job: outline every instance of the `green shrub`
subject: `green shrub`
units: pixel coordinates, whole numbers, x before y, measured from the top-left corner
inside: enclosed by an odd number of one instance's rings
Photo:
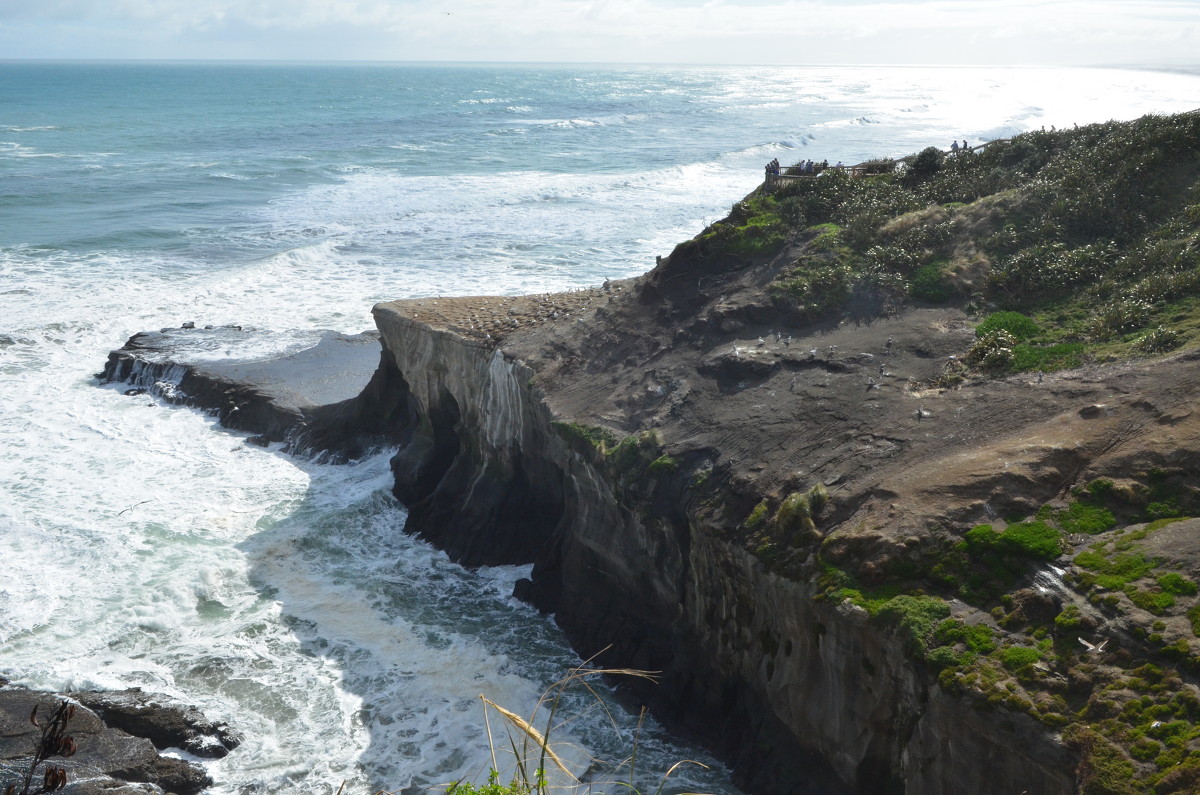
[[[1197,584],[1193,581],[1175,572],[1169,572],[1162,575],[1157,578],[1157,583],[1165,592],[1176,595],[1187,596],[1197,595],[1198,589]]]
[[[906,180],[911,182],[927,179],[941,170],[945,155],[939,148],[930,146],[918,153],[909,166],[905,174]]]
[[[999,311],[992,314],[979,323],[975,330],[977,337],[982,338],[988,334],[998,330],[1002,330],[1008,333],[1017,341],[1024,341],[1038,334],[1040,330],[1036,322],[1021,313],[1013,311]]]
[[[536,795],[544,789],[535,782],[523,782],[516,776],[508,785],[500,784],[499,779],[499,772],[493,769],[489,773],[488,783],[479,786],[467,781],[458,781],[451,784],[445,791],[445,795]]]
[[[1037,649],[1023,646],[1009,646],[1001,649],[998,653],[999,658],[1004,667],[1016,673],[1026,673],[1032,666],[1041,659],[1041,654]]]
[[[946,303],[951,297],[951,290],[942,272],[942,263],[934,262],[921,267],[913,274],[910,290],[912,297],[936,304]]]
[[[1064,532],[1075,533],[1096,534],[1110,529],[1116,525],[1116,518],[1111,512],[1101,506],[1088,504],[1081,502],[1072,502],[1066,510],[1059,512],[1055,518]]]
[[[1011,524],[1000,536],[997,543],[997,549],[1026,557],[1045,560],[1053,560],[1060,556],[1062,550],[1061,533],[1040,520]]]
[[[950,615],[950,606],[940,598],[928,596],[899,595],[885,602],[875,614],[878,618],[888,624],[899,626],[906,634],[906,642],[912,652],[923,657],[928,650],[930,638],[938,622]]]
[[[813,518],[814,511],[807,493],[793,492],[783,500],[775,517],[776,529],[781,538],[789,539],[791,544],[799,544],[806,540],[811,540],[816,534],[816,527]]]
[[[979,338],[964,355],[962,360],[967,366],[986,371],[1001,371],[1006,370],[1011,366],[1014,356],[1013,349],[1016,343],[1015,337],[1003,329],[996,329]]]
[[[1153,354],[1166,352],[1177,348],[1181,343],[1180,335],[1178,331],[1160,326],[1136,340],[1135,345],[1141,351]]]
[[[769,288],[773,295],[791,303],[795,312],[809,319],[815,319],[843,308],[850,297],[856,278],[855,270],[851,265],[839,262],[803,261],[787,274],[771,284]]]
[[[828,491],[825,485],[821,483],[817,483],[809,489],[807,493],[808,500],[814,514],[820,514],[828,504],[830,500]]]
[[[1149,322],[1152,305],[1148,302],[1132,296],[1122,296],[1111,301],[1097,310],[1087,325],[1087,333],[1094,339],[1103,341],[1143,327]]]

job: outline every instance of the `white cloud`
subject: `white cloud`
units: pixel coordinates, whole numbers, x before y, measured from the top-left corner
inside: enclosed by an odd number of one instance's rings
[[[544,60],[860,63],[876,62],[1079,63],[1200,59],[1192,53],[1200,25],[1200,4],[1170,0],[1052,0],[1048,2],[975,0],[508,0],[69,0],[0,0],[0,51],[11,57],[266,57],[306,59]]]

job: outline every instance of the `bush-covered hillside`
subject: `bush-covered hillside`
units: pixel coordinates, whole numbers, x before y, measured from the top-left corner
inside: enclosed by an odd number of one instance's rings
[[[764,260],[781,256],[780,268],[768,291],[774,305],[797,322],[888,314],[908,303],[961,305],[983,317],[1002,310],[1021,330],[1000,326],[984,330],[974,365],[991,371],[1052,370],[1115,356],[1162,353],[1200,338],[1200,112],[1046,132],[1031,132],[972,151],[945,154],[931,147],[885,173],[857,178],[832,169],[817,177],[780,180],[755,192],[693,243],[712,254]]]

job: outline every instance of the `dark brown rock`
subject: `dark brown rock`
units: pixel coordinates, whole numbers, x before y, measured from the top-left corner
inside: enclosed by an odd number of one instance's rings
[[[94,711],[80,704],[67,727],[67,732],[75,741],[78,750],[70,758],[52,757],[48,763],[65,768],[69,785],[62,791],[73,795],[160,795],[165,792],[177,795],[195,795],[213,784],[212,779],[198,766],[182,760],[160,756],[149,740],[106,725]],[[42,732],[30,722],[30,715],[37,704],[40,716],[47,718],[64,698],[56,694],[9,687],[0,688],[0,758],[6,770],[25,771]],[[44,768],[40,766],[35,774],[39,779]]]
[[[137,687],[126,691],[103,692],[92,691],[72,693],[72,697],[97,713],[107,725],[150,740],[157,749],[178,748],[203,758],[222,758],[242,742],[241,735],[226,724],[212,722],[193,706],[182,704],[161,694],[147,693]]]

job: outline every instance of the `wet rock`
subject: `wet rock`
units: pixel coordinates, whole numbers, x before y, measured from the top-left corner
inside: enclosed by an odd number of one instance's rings
[[[66,732],[75,740],[78,750],[70,758],[50,757],[48,763],[66,769],[68,784],[62,791],[71,795],[160,795],[165,792],[177,795],[195,795],[214,784],[203,769],[187,761],[160,756],[150,741],[105,724],[97,713],[84,706],[78,706]],[[64,697],[55,694],[5,686],[0,691],[0,760],[6,769],[26,770],[42,731],[30,722],[30,715],[37,704],[41,716],[49,716]],[[44,768],[40,766],[35,774],[40,777]]]
[[[243,741],[241,734],[224,723],[211,721],[193,706],[183,704],[164,695],[144,692],[138,687],[124,691],[108,692],[89,691],[71,694],[80,703],[95,711],[108,725],[149,740],[159,749],[179,748],[204,758],[222,758]]]
[[[379,334],[346,335],[334,332],[315,333],[312,346],[285,356],[235,358],[235,352],[265,342],[269,348],[274,338],[271,333],[246,331],[241,326],[227,326],[190,333],[172,329],[134,334],[121,349],[111,352],[103,371],[96,375],[101,384],[126,383],[125,394],[150,394],[172,404],[195,407],[214,414],[224,427],[253,434],[252,444],[284,442],[289,453],[321,452],[333,460],[358,459],[366,450],[392,442],[396,420],[378,400],[389,400],[397,385],[374,381],[380,356]],[[213,354],[224,352],[232,358],[214,362]]]

